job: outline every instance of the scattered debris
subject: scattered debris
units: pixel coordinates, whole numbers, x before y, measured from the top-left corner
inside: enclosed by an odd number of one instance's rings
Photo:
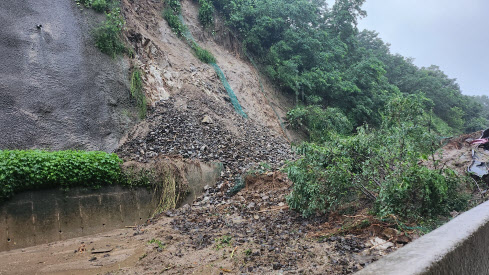
[[[472,162],[466,171],[481,178],[489,174],[489,129],[484,131],[479,139],[472,140],[469,144],[476,147],[472,149]]]
[[[228,130],[226,126],[219,123],[203,123],[202,116],[200,112],[201,106],[206,105],[213,107],[211,102],[200,100],[189,101],[185,110],[175,107],[174,98],[158,103],[147,120],[155,122],[150,128],[146,136],[133,138],[120,147],[116,153],[126,161],[147,162],[162,155],[179,155],[189,159],[198,159],[202,161],[220,161],[224,166],[223,178],[229,185],[233,185],[236,179],[240,178],[243,173],[250,168],[255,166],[262,162],[268,163],[271,169],[282,167],[286,160],[295,158],[286,139],[250,119],[244,119],[238,116],[234,116],[233,127],[239,130],[239,134]],[[204,121],[210,122],[210,117]]]
[[[109,248],[111,249],[105,249],[93,250],[92,249],[91,254],[97,254],[108,253],[113,251],[113,248]]]

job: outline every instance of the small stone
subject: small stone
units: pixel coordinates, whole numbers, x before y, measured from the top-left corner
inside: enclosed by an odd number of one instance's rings
[[[273,263],[272,267],[274,271],[275,270],[278,270],[283,266],[279,263]]]
[[[213,124],[213,121],[211,117],[207,115],[205,115],[202,121],[203,124]]]

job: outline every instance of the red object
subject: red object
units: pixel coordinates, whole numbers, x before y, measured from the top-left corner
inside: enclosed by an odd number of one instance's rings
[[[470,141],[470,145],[478,144],[478,145],[482,144],[489,143],[489,139],[485,139],[486,138],[482,139],[478,139],[474,140],[471,142]]]

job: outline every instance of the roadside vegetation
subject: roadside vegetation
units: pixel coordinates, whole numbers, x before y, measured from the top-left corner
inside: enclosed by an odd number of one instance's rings
[[[305,133],[309,141],[296,146],[300,159],[289,164],[287,169],[289,177],[295,184],[288,200],[290,207],[308,216],[354,208],[369,208],[371,213],[381,217],[394,216],[408,222],[434,221],[454,210],[461,211],[469,207],[469,197],[472,190],[469,179],[435,162],[432,171],[419,163],[433,158],[442,137],[484,129],[489,125],[488,99],[462,95],[460,87],[436,66],[419,68],[413,64],[413,60],[390,52],[389,47],[374,31],[358,31],[357,22],[367,15],[362,6],[365,0],[338,0],[331,6],[324,1],[293,0],[211,0],[213,6],[226,21],[227,26],[237,33],[242,41],[245,52],[250,53],[265,73],[285,93],[295,97],[296,107],[287,113],[288,126]]]
[[[117,155],[103,152],[65,151],[50,152],[37,150],[0,150],[0,201],[4,200],[21,191],[51,188],[60,188],[67,189],[78,186],[93,188],[98,188],[105,185],[109,185],[121,182],[121,161]]]
[[[198,2],[200,6],[198,16],[200,23],[206,28],[212,27],[214,24],[214,16],[213,18],[214,8],[212,2],[208,0],[198,0]]]
[[[366,125],[357,128],[354,135],[342,135],[343,125],[339,124],[337,130],[330,120],[336,116],[325,117],[322,124],[329,126],[327,135],[321,135],[322,128],[311,128],[311,141],[298,146],[298,152],[303,158],[289,164],[288,169],[289,178],[295,183],[291,194],[288,199],[291,208],[298,210],[305,216],[339,210],[353,203],[371,208],[371,212],[381,217],[395,216],[405,221],[416,222],[435,220],[440,216],[447,216],[452,211],[464,211],[469,203],[471,187],[469,179],[459,175],[439,163],[434,164],[435,169],[431,170],[420,164],[420,160],[427,160],[436,153],[437,135],[430,128],[430,115],[423,111],[423,98],[411,95],[393,98],[389,101],[382,116],[381,127],[371,128]]]
[[[63,151],[21,150],[0,150],[0,202],[8,199],[20,192],[44,189],[60,189],[67,190],[77,187],[95,189],[111,185],[119,185],[131,188],[138,187],[151,188],[158,202],[155,214],[170,209],[175,209],[188,193],[188,186],[181,169],[170,163],[161,162],[149,164],[144,166],[132,165],[122,165],[123,161],[115,154],[96,151],[75,151],[71,150]]]

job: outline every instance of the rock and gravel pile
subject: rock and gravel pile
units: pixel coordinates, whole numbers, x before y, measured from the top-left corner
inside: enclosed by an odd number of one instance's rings
[[[293,158],[289,143],[281,136],[249,119],[245,119],[233,114],[232,127],[238,131],[233,132],[222,123],[229,123],[229,120],[224,122],[219,120],[219,113],[227,113],[219,110],[209,111],[209,114],[202,113],[202,105],[207,103],[197,100],[188,101],[186,108],[176,107],[174,100],[169,100],[158,103],[147,120],[151,122],[150,131],[145,137],[132,139],[121,146],[116,152],[126,161],[134,161],[145,162],[160,155],[179,155],[189,159],[197,159],[203,161],[218,161],[224,165],[224,178],[233,181],[247,169],[262,162],[266,162],[273,168],[281,167],[286,161]],[[207,106],[214,109],[216,106]]]
[[[171,274],[216,274],[229,272],[235,274],[351,274],[383,256],[386,250],[369,249],[367,243],[368,237],[348,235],[322,238],[310,237],[329,223],[330,216],[324,216],[306,219],[296,212],[289,209],[286,203],[286,195],[290,193],[292,184],[282,172],[270,172],[265,174],[246,176],[246,187],[232,197],[228,197],[218,188],[206,187],[205,194],[190,205],[186,205],[178,209],[167,211],[155,223],[157,229],[156,234],[162,238],[166,248],[158,253],[157,249],[147,251],[148,257],[141,262],[139,266],[147,268],[148,273],[156,272],[165,267],[171,267]]]

